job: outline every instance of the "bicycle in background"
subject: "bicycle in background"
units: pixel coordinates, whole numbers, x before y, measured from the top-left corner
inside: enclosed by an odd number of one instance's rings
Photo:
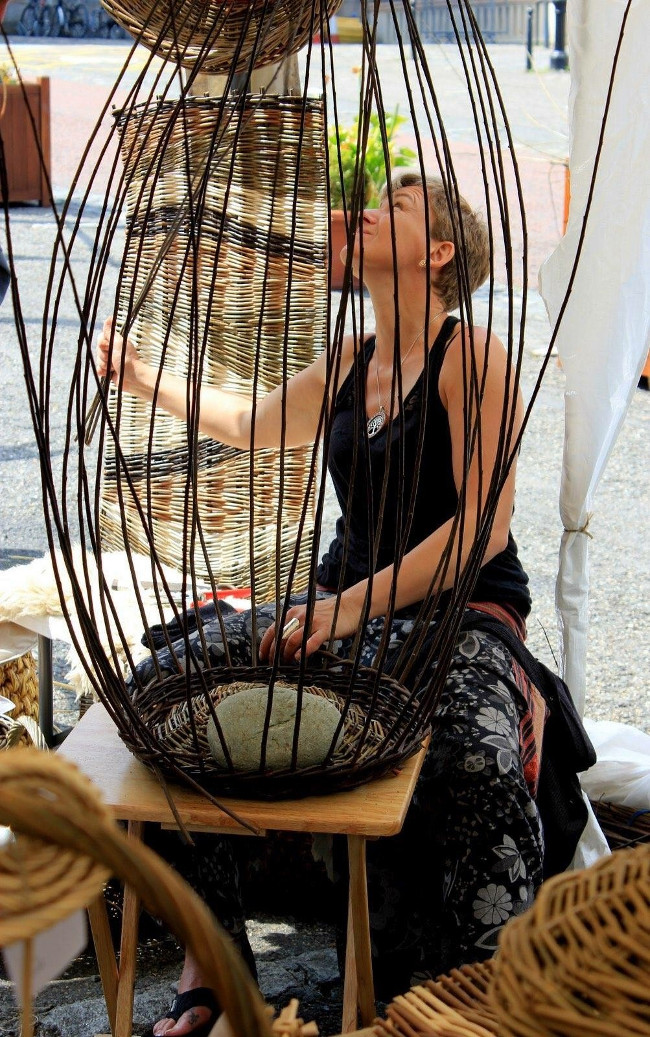
[[[49,11],[46,18],[45,13],[48,4],[47,0],[31,0],[25,6],[22,12],[17,25],[17,30],[18,34],[26,36],[45,36],[49,34],[50,20]]]
[[[99,7],[91,10],[89,17],[89,25],[90,35],[94,37],[110,39],[130,39],[128,32],[113,19],[104,8]]]
[[[88,14],[85,4],[76,0],[58,0],[51,4],[49,9],[52,13],[51,30],[49,35],[53,37],[58,36],[65,36],[75,38],[82,38],[87,35],[89,24]]]
[[[23,10],[17,26],[18,32],[23,35],[48,37],[67,36],[73,38],[81,38],[87,35],[89,24],[88,14],[85,4],[77,0],[29,0]]]

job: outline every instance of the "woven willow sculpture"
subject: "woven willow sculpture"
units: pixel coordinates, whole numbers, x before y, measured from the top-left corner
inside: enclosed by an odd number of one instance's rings
[[[392,595],[382,640],[372,666],[361,666],[361,637],[354,638],[347,657],[284,665],[278,653],[263,667],[256,656],[256,614],[250,617],[254,653],[249,667],[233,666],[227,645],[219,670],[211,669],[205,640],[172,678],[161,671],[144,687],[137,673],[130,685],[117,660],[130,654],[110,585],[102,578],[102,550],[123,542],[128,565],[134,550],[147,552],[161,618],[198,622],[199,581],[206,580],[215,596],[219,585],[249,578],[253,608],[271,599],[283,624],[292,594],[308,585],[307,609],[314,609],[317,553],[326,488],[318,450],[280,451],[274,460],[206,442],[198,433],[199,388],[210,381],[259,393],[285,379],[325,346],[327,390],[318,417],[320,447],[327,457],[344,333],[355,331],[357,352],[371,317],[365,297],[352,291],[351,250],[341,299],[327,294],[327,130],[340,124],[334,51],[310,40],[334,8],[298,3],[290,12],[281,4],[177,3],[106,6],[142,42],[170,59],[160,70],[155,60],[138,79],[105,143],[98,128],[92,144],[119,145],[84,284],[72,262],[85,206],[74,216],[67,202],[50,273],[40,372],[31,359],[20,309],[18,324],[45,486],[46,521],[61,555],[55,562],[61,581],[71,586],[83,642],[75,641],[95,688],[134,753],[168,775],[193,780],[206,789],[258,795],[300,794],[354,784],[388,771],[419,747],[443,685],[463,613],[481,565],[500,496],[519,446],[513,405],[504,404],[496,461],[472,530],[472,548],[461,566],[451,546],[456,531],[465,528],[466,497],[461,491],[450,537],[431,585],[453,573],[453,596],[425,652],[422,644],[440,600],[439,590],[425,595],[400,656],[384,673],[395,601]],[[492,248],[486,328],[491,329],[495,257],[504,256],[508,309],[506,342],[513,400],[519,385],[527,270],[525,222],[513,145],[487,52],[468,1],[462,0],[449,11],[472,106]],[[263,767],[246,774],[215,762],[206,747],[206,726],[220,699],[253,684],[292,686],[300,699],[314,689],[334,703],[341,716],[322,765],[301,769],[294,751],[290,766],[270,774]],[[458,213],[459,193],[436,90],[408,1],[390,3],[391,16],[400,32],[400,70],[412,101],[409,115],[424,173],[423,140],[442,179],[448,205],[456,216],[455,243],[461,319],[470,341],[464,397],[464,455],[468,464],[481,445],[480,393],[471,354],[474,317]],[[125,392],[107,393],[95,366],[93,332],[108,308],[122,331],[138,338],[146,325],[151,360],[185,377],[190,408],[186,429],[136,403]],[[364,151],[372,113],[385,125],[384,94],[376,60],[378,7],[366,17],[358,99],[358,169],[344,203],[350,244],[362,215]],[[69,429],[58,446],[49,426],[49,371],[57,359],[56,314],[62,292],[73,290],[80,321],[77,359],[68,399]],[[250,95],[252,68],[306,43],[302,59],[306,95],[292,98]],[[192,98],[192,84],[200,71],[224,72],[224,98]],[[99,588],[91,586],[91,567],[73,566],[70,531],[73,527],[99,568]],[[402,557],[410,524],[409,500],[400,501],[394,557]],[[121,265],[111,307],[102,296],[112,255]],[[99,619],[112,630],[114,650],[104,651],[95,634]],[[171,586],[160,566],[171,559],[180,572],[180,589]],[[382,502],[369,525],[370,555],[382,520]],[[89,195],[97,169],[86,164],[79,174]],[[164,628],[161,641],[145,635],[152,651],[161,643],[173,652],[171,634]],[[520,318],[515,315],[514,280],[524,285]],[[401,415],[403,396],[399,377],[391,389]],[[235,45],[225,30],[243,13]],[[361,362],[357,397],[365,402],[365,368]],[[126,241],[118,216],[127,207]],[[54,460],[58,448],[63,453],[63,477]],[[294,740],[298,744],[301,710],[296,711]],[[237,548],[229,538],[238,524],[241,537]],[[95,421],[99,424],[90,445],[85,436]],[[282,25],[282,44],[273,36]]]

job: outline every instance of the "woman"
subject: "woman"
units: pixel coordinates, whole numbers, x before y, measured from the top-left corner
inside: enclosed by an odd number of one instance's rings
[[[353,337],[344,339],[328,462],[344,517],[316,575],[321,588],[342,592],[318,595],[308,626],[307,604],[295,603],[286,614],[299,625],[280,645],[285,660],[312,654],[327,642],[344,655],[367,613],[362,661],[373,662],[396,582],[395,610],[387,669],[408,636],[418,605],[440,591],[443,609],[458,569],[467,560],[497,460],[503,416],[514,408],[514,432],[521,422],[521,402],[510,393],[512,379],[504,346],[483,328],[465,329],[447,312],[459,306],[458,268],[473,293],[490,271],[488,237],[482,221],[463,200],[450,212],[441,181],[399,170],[378,210],[365,210],[354,244],[353,269],[362,276],[374,309],[376,332],[356,351]],[[368,872],[375,975],[382,996],[391,996],[416,978],[492,954],[504,921],[528,907],[541,880],[542,838],[534,799],[535,759],[522,760],[520,731],[531,721],[527,704],[514,685],[512,659],[497,638],[470,626],[481,608],[495,613],[523,636],[530,603],[527,584],[509,529],[514,499],[514,465],[502,490],[473,597],[436,715],[433,739],[402,835],[369,847]],[[255,418],[255,447],[280,445],[283,391],[286,395],[285,443],[289,446],[313,442],[328,381],[325,356],[259,401]],[[251,403],[215,388],[201,388],[200,430],[224,442],[247,450],[251,431]],[[152,1029],[155,1035],[197,1033],[216,1013],[192,961],[187,958],[179,989],[189,995]],[[124,389],[151,400],[158,375],[115,335],[110,353],[111,375],[116,381],[122,364]],[[186,418],[186,381],[165,374],[159,382],[157,406]],[[480,433],[469,462],[466,449],[468,384],[480,385]],[[250,627],[245,617],[228,617],[228,641],[240,663],[250,656]],[[369,544],[368,507],[375,510],[388,462],[388,503],[376,545]],[[260,609],[261,659],[272,657],[278,636],[273,607]],[[413,517],[396,577],[393,564],[406,499],[413,502]],[[228,905],[211,904],[244,946],[243,913]],[[108,320],[99,341],[99,374],[107,374],[112,328]],[[212,662],[223,656],[218,631],[206,637]],[[359,423],[358,395],[359,376],[365,377],[365,416]],[[171,653],[158,656],[163,671],[176,669]],[[460,522],[454,522],[461,487],[465,504]],[[463,241],[462,264],[456,264],[454,241]],[[421,434],[424,438],[419,468],[415,451]],[[440,566],[451,537],[450,564]],[[416,672],[416,681],[431,679],[431,672]],[[397,356],[402,392],[395,389]],[[232,864],[222,860],[222,879]]]

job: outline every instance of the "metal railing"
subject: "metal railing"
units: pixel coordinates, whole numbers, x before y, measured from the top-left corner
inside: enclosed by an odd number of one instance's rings
[[[475,0],[472,7],[477,23],[487,43],[517,43],[526,41],[528,10],[532,8],[533,34],[533,45],[548,47],[555,16],[553,0]],[[411,5],[419,33],[424,43],[451,43],[456,41],[453,23],[446,0],[411,0]],[[379,10],[377,40],[382,43],[397,43],[392,14],[389,3],[381,3]],[[348,17],[360,17],[363,0],[343,0],[339,13]],[[398,24],[405,29],[405,17],[397,2],[395,7]],[[374,5],[372,0],[367,0],[369,17],[372,21]],[[454,3],[457,24],[463,25],[457,13],[459,8]]]
[[[533,22],[533,43],[547,45],[548,29],[548,3],[544,0],[538,0],[534,3],[518,2],[514,0],[488,0],[473,5],[473,11],[479,28],[486,42],[491,43],[524,41],[526,37],[528,10],[532,8]],[[454,42],[456,38],[452,19],[447,4],[429,0],[414,0],[413,9],[417,26],[423,42]],[[456,18],[457,24],[462,26],[461,20]]]

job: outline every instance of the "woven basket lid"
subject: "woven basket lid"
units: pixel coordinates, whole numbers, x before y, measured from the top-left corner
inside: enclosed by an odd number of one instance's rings
[[[152,51],[184,67],[210,74],[221,74],[231,71],[239,72],[280,61],[301,48],[340,7],[341,0],[318,1],[308,0],[174,0],[129,0],[102,0],[103,7],[126,30]]]

